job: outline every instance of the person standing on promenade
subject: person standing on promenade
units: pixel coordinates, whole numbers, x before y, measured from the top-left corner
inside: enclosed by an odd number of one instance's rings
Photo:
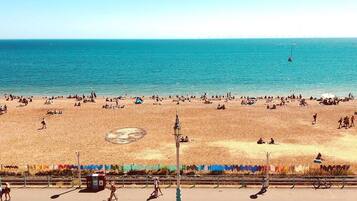
[[[2,200],[3,190],[1,185],[1,181],[0,184],[0,201],[4,201]]]
[[[158,178],[156,176],[154,179],[154,190],[151,194],[147,200],[148,201],[152,199],[155,199],[159,197],[159,194],[158,193],[160,192],[161,197],[163,194],[159,185],[160,182]]]
[[[5,196],[5,201],[6,201],[9,200],[7,201],[11,200],[10,191],[11,191],[10,188],[10,184],[9,183],[5,183],[5,187],[3,191],[3,193]]]
[[[118,201],[118,199],[115,193],[116,192],[116,188],[114,182],[111,182],[110,186],[109,190],[110,188],[110,195],[108,199],[108,201],[112,201],[113,197],[116,201]]]

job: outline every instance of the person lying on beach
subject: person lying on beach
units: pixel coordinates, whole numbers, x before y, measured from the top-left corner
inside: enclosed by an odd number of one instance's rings
[[[47,113],[48,115],[61,114],[62,114],[62,111],[60,110],[48,110]]]
[[[265,144],[265,143],[261,137],[257,142],[257,144]]]
[[[213,102],[206,99],[204,102],[204,104],[212,104]]]
[[[225,104],[219,105],[221,104],[218,104],[217,109],[218,110],[225,110],[226,109]]]

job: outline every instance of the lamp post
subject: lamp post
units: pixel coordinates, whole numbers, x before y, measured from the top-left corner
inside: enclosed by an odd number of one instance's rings
[[[180,134],[181,127],[179,119],[178,114],[176,114],[176,118],[174,126],[174,134],[176,145],[176,164],[177,180],[176,197],[176,201],[181,201],[181,197],[180,182],[180,169],[179,154],[180,142],[181,132]]]
[[[79,183],[78,184],[78,188],[81,188],[81,175],[80,160],[80,152],[78,151],[76,151],[77,164],[78,176]]]

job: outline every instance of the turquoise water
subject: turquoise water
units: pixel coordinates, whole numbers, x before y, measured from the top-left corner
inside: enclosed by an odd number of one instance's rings
[[[66,95],[72,93],[87,93],[94,89],[99,95],[120,95],[127,94],[131,95],[174,94],[200,94],[204,92],[222,94],[230,91],[234,94],[241,95],[256,95],[302,93],[306,95],[317,95],[328,92],[340,95],[346,95],[350,92],[357,94],[357,39],[234,39],[230,40],[0,40],[0,93],[10,93],[32,95]],[[292,63],[286,62],[292,45],[294,59]]]

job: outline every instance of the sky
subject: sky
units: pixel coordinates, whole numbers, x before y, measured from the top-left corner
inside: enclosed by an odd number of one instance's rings
[[[188,38],[297,38],[304,37],[357,37],[357,0],[0,0],[0,39],[88,39],[92,38],[113,39],[165,39]]]

